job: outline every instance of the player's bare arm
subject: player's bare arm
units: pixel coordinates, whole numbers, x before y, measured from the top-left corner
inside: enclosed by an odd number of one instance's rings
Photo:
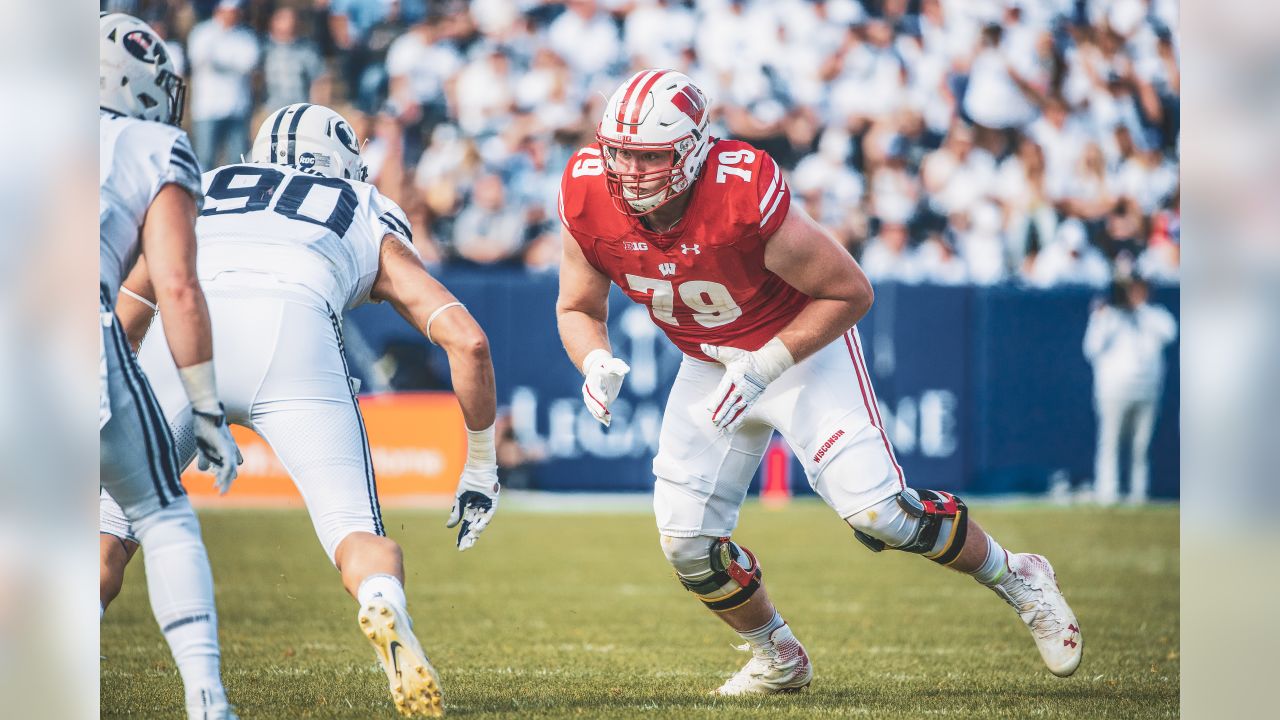
[[[116,304],[116,313],[120,321],[132,350],[136,353],[150,326],[156,311],[155,295],[144,258],[140,256],[122,285]]]
[[[192,407],[200,470],[213,470],[219,492],[226,493],[237,474],[236,467],[244,460],[230,433],[218,394],[214,372],[211,327],[206,301],[196,274],[196,240],[194,226],[197,213],[195,197],[176,184],[166,184],[157,194],[147,212],[140,232],[142,251],[147,260],[147,270],[167,341]]]
[[[446,527],[461,525],[456,542],[460,551],[473,546],[496,510],[500,487],[497,475],[496,446],[494,430],[496,411],[496,386],[487,337],[478,324],[447,289],[429,274],[418,258],[394,236],[384,236],[380,251],[379,271],[370,295],[375,299],[387,301],[430,341],[442,347],[448,355],[453,388],[463,412],[468,440],[467,458],[455,495],[455,501]]]
[[[574,237],[562,227],[563,254],[557,310],[558,328],[567,354],[584,375],[582,391],[584,402],[594,417],[608,427],[612,418],[609,407],[618,395],[624,378],[630,369],[626,362],[612,356],[607,329],[608,299],[610,280],[590,265]]]
[[[568,355],[576,367],[581,368],[587,355],[595,349],[611,350],[607,328],[608,304],[610,281],[587,261],[577,241],[567,229],[561,228],[562,254],[559,291],[556,308],[560,337]]]
[[[792,203],[781,227],[768,241],[765,254],[765,267],[814,300],[777,334],[797,363],[837,339],[864,316],[872,305],[874,294],[870,283],[857,263],[829,232],[816,223],[798,203]]]
[[[141,230],[142,246],[157,305],[163,309],[162,322],[176,365],[181,368],[209,361],[212,357],[211,327],[205,299],[196,275],[196,241],[194,227],[197,211],[195,199],[178,185],[168,184],[160,190],[147,213]]]
[[[443,349],[448,355],[453,385],[468,429],[490,428],[494,423],[496,406],[494,377],[487,336],[468,312],[460,306],[451,307],[432,318],[433,313],[449,303],[456,303],[457,299],[431,275],[412,252],[392,236],[386,236],[381,244],[379,273],[371,292],[372,298],[388,302],[421,333]]]

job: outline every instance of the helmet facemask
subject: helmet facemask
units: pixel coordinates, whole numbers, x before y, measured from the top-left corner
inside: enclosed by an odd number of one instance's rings
[[[606,185],[617,210],[633,217],[641,217],[652,213],[674,200],[690,186],[685,164],[694,148],[694,139],[687,137],[670,144],[666,143],[653,144],[617,142],[598,133],[597,138],[602,148],[604,159]],[[616,170],[616,156],[621,149],[635,153],[652,152],[672,152],[672,162],[668,167],[655,170],[628,172]]]
[[[181,124],[184,115],[186,95],[186,83],[181,77],[167,70],[161,70],[156,81],[157,86],[163,91],[168,104],[167,119],[167,124],[177,126]]]

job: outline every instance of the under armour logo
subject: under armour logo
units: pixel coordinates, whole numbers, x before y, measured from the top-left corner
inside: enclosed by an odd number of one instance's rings
[[[658,268],[663,277],[675,275],[676,271],[676,267],[675,263],[660,263]]]
[[[681,243],[682,252],[685,254],[692,252],[695,254],[700,254],[699,244],[693,244],[692,246]]]
[[[1063,643],[1064,647],[1068,646],[1074,649],[1077,647],[1077,643],[1075,639],[1070,637],[1064,639]],[[1079,629],[1073,624],[1068,624],[1068,630],[1074,634],[1079,634]]]

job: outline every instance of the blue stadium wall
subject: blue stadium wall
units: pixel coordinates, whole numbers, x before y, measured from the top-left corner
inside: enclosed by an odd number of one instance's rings
[[[873,309],[859,326],[884,420],[911,485],[975,494],[1044,493],[1053,474],[1065,472],[1074,482],[1091,477],[1096,426],[1092,403],[1092,373],[1080,350],[1090,303],[1099,293],[1081,287],[1040,291],[1008,287],[962,288],[879,284]],[[638,491],[652,488],[651,460],[656,450],[663,405],[682,356],[651,322],[647,310],[631,303],[615,288],[611,300],[610,333],[616,353],[632,365],[609,430],[602,427],[585,411],[580,394],[581,376],[564,356],[555,325],[556,276],[497,270],[451,271],[438,275],[483,325],[490,339],[497,378],[499,403],[511,412],[515,431],[523,444],[540,449],[548,459],[529,469],[533,488],[567,491]],[[1177,498],[1179,486],[1179,354],[1176,342],[1166,350],[1167,383],[1151,448],[1153,496]],[[348,320],[375,357],[391,343],[426,344],[389,306],[371,305],[348,312]],[[1156,290],[1154,300],[1179,315],[1179,290]],[[448,379],[444,353],[433,348],[426,355],[435,376]],[[795,493],[811,492],[796,460],[790,472]]]

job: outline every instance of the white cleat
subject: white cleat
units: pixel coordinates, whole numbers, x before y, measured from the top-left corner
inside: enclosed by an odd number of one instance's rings
[[[773,632],[767,645],[752,649],[753,657],[743,668],[711,694],[720,696],[733,696],[798,692],[809,686],[813,677],[813,670],[808,655],[786,624]]]
[[[387,675],[394,702],[400,713],[407,717],[443,717],[444,709],[439,677],[413,633],[408,616],[383,599],[375,598],[361,608],[358,615],[361,630],[369,639]]]
[[[1001,582],[990,587],[1016,610],[1033,635],[1042,658],[1050,671],[1061,678],[1075,673],[1082,659],[1084,643],[1079,624],[1059,588],[1051,564],[1041,555],[1020,553],[1009,556],[1010,572]]]
[[[234,712],[225,695],[225,690],[220,687],[208,689],[200,689],[197,694],[188,698],[186,706],[188,720],[238,720],[238,716]]]

